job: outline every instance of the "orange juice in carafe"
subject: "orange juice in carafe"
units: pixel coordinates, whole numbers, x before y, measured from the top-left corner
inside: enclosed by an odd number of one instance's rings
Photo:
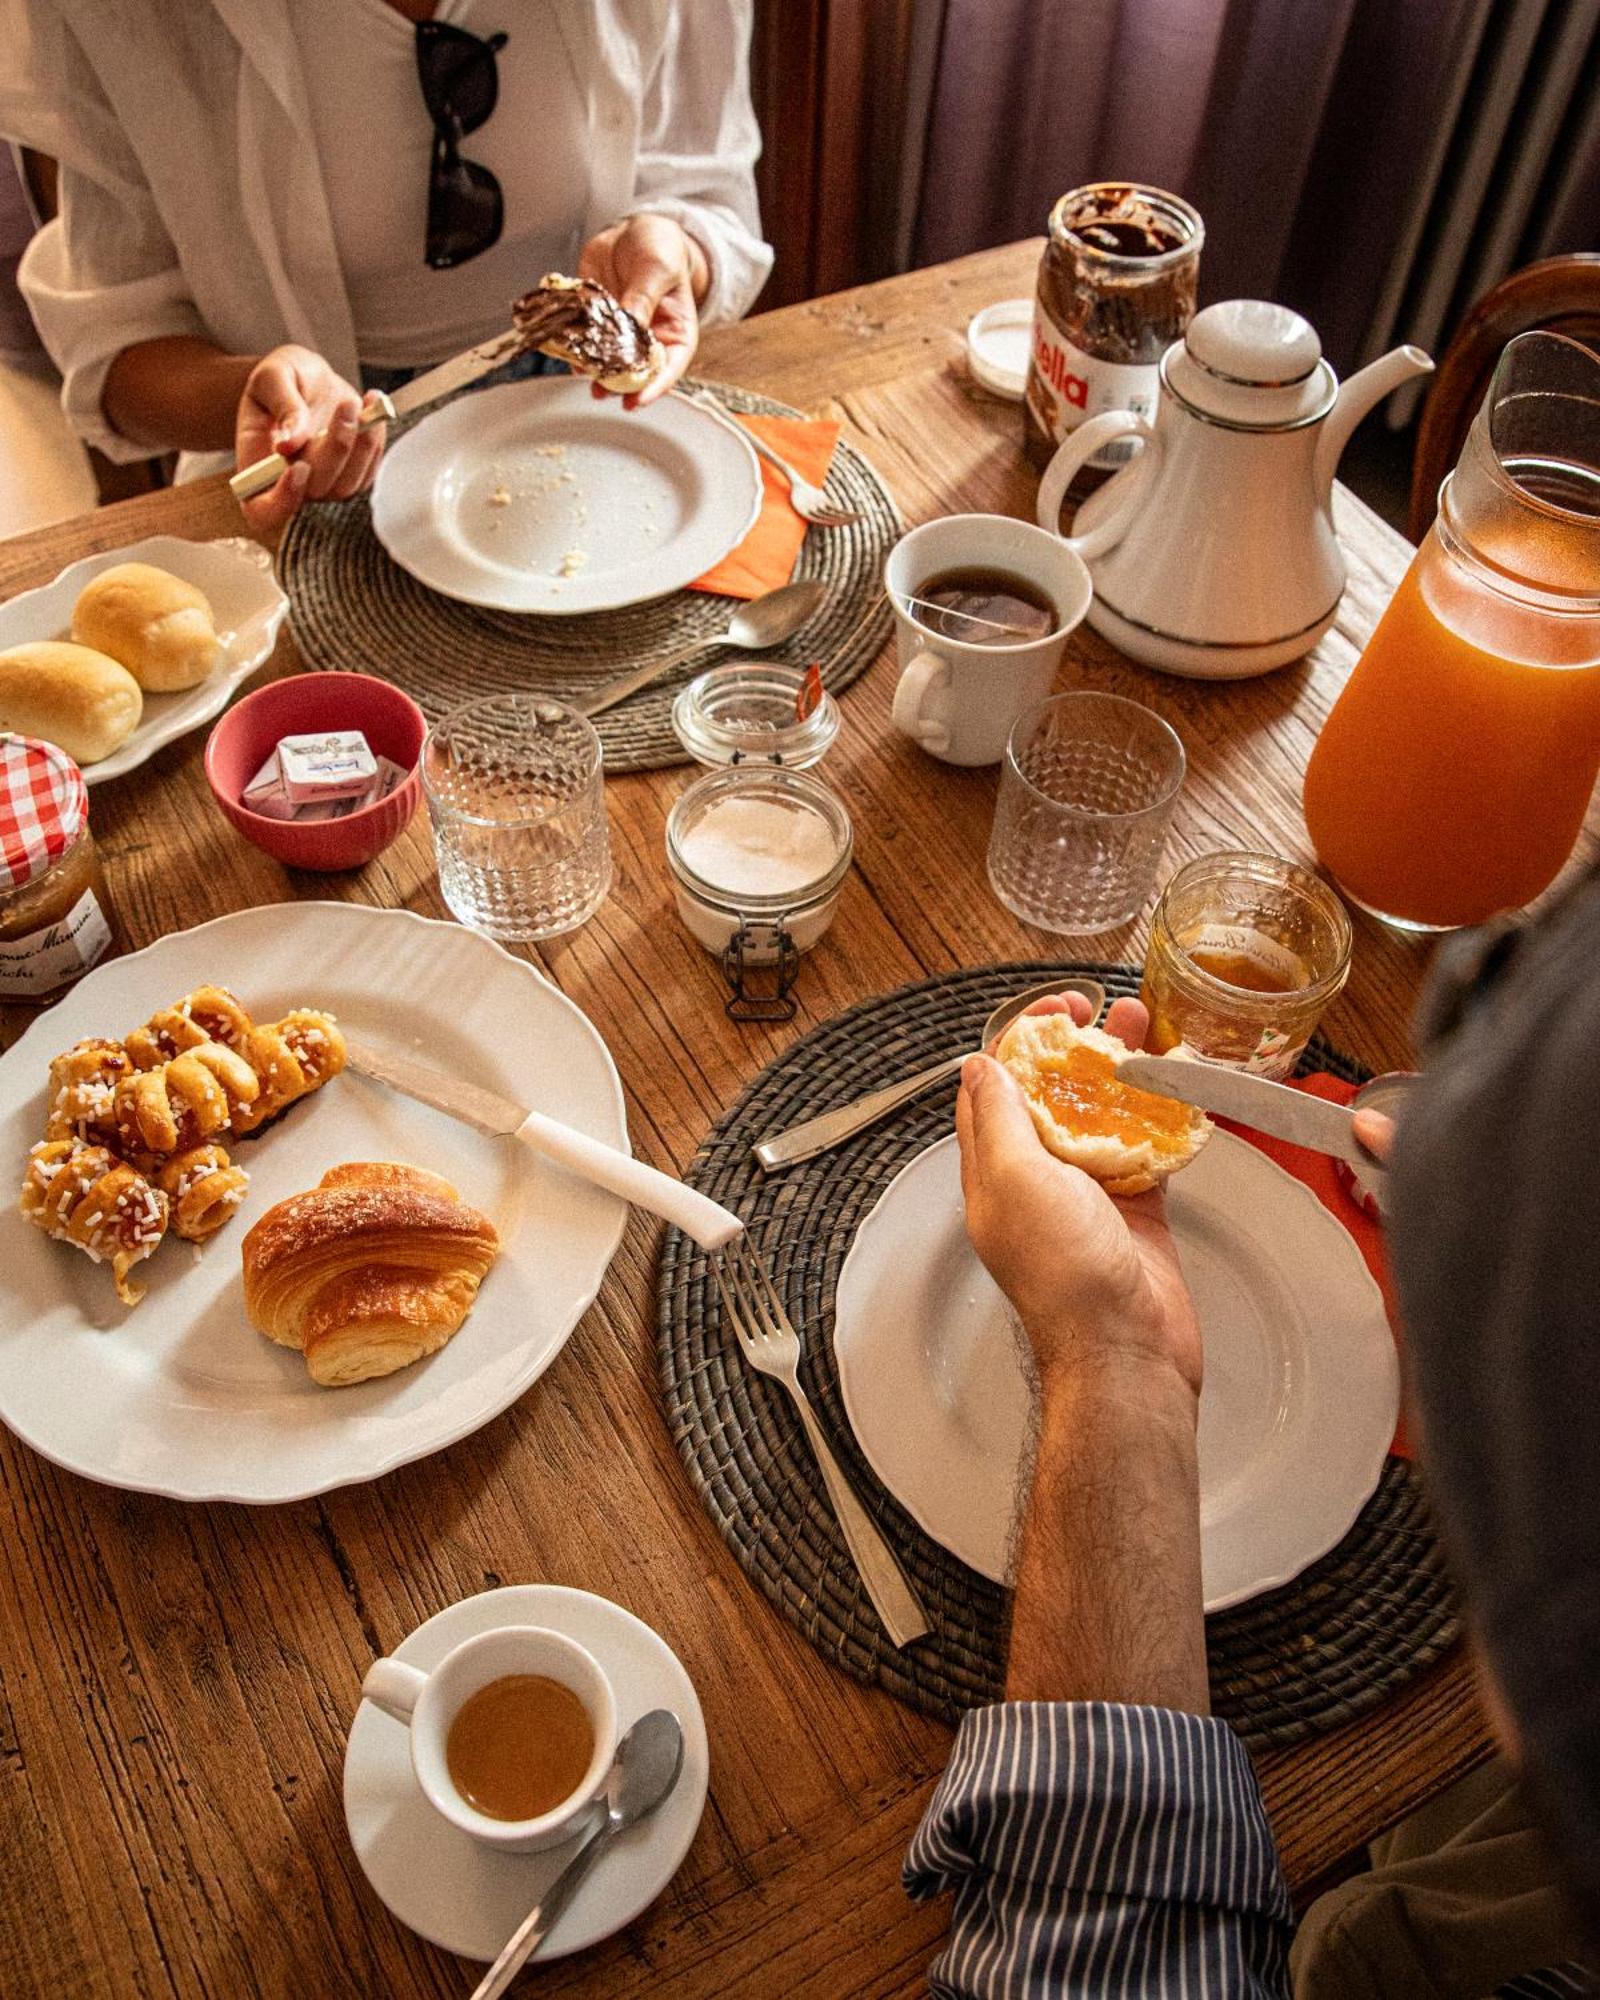
[[[1560,337],[1532,334],[1509,346],[1457,469],[1445,486],[1438,521],[1423,543],[1328,719],[1307,767],[1304,800],[1308,829],[1321,861],[1353,900],[1390,921],[1421,930],[1472,924],[1532,900],[1554,879],[1574,847],[1600,764],[1600,361]]]

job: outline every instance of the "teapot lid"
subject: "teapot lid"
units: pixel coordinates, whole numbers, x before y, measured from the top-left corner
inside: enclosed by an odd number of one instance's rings
[[[1331,370],[1322,358],[1318,334],[1306,319],[1284,306],[1261,300],[1230,300],[1211,305],[1193,316],[1183,340],[1168,350],[1161,367],[1170,390],[1197,413],[1234,428],[1278,429],[1316,420],[1326,413],[1336,387]]]

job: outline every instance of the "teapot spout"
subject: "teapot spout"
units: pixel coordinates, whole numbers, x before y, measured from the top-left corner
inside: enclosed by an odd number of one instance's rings
[[[1353,430],[1378,402],[1407,380],[1433,371],[1434,363],[1424,351],[1413,345],[1402,345],[1362,369],[1345,381],[1322,427],[1313,467],[1314,488],[1323,506],[1331,504],[1331,490],[1337,464]]]

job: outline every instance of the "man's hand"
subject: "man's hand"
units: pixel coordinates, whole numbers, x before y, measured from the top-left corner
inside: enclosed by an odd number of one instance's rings
[[[660,376],[643,391],[624,398],[626,408],[645,406],[666,393],[687,370],[699,342],[698,306],[709,286],[710,272],[703,250],[674,219],[661,215],[641,213],[598,233],[584,248],[579,258],[579,275],[603,284],[660,341],[668,363]],[[595,394],[606,394],[596,383]]]
[[[968,1231],[975,1249],[1020,1316],[1047,1385],[1052,1376],[1110,1359],[1115,1362],[1151,1360],[1170,1364],[1197,1397],[1202,1375],[1201,1339],[1158,1192],[1116,1201],[1085,1173],[1054,1158],[1041,1143],[1019,1088],[1006,1070],[987,1057],[973,1057],[965,1067],[957,1110]],[[1141,1047],[1149,1024],[1145,1008],[1135,1000],[1118,1000],[1107,1015],[1106,1029],[1134,1049]],[[1080,1024],[1088,1021],[1088,1002],[1073,994],[1038,1003],[1030,1012],[1071,1011]]]
[[[364,400],[320,355],[297,345],[284,345],[272,350],[252,367],[239,402],[236,423],[236,458],[241,469],[277,451],[293,461],[288,471],[265,493],[247,505],[246,514],[257,530],[281,526],[306,499],[347,499],[370,485],[384,447],[386,430],[381,423],[364,432],[357,428]]]

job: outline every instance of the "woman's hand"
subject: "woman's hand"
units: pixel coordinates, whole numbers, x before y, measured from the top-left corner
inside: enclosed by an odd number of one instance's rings
[[[648,405],[666,393],[686,371],[696,351],[699,334],[698,305],[709,287],[710,269],[700,245],[672,218],[649,213],[633,216],[599,233],[584,247],[579,260],[579,275],[602,284],[654,335],[666,353],[666,368],[645,390],[624,398],[626,408]],[[608,393],[595,384],[596,395]]]
[[[1017,1083],[1000,1065],[986,1056],[970,1058],[963,1072],[957,1117],[968,1231],[979,1256],[1019,1314],[1046,1384],[1056,1374],[1103,1362],[1154,1362],[1173,1367],[1197,1397],[1202,1379],[1201,1338],[1158,1191],[1129,1199],[1113,1200],[1092,1178],[1045,1151]],[[1132,1049],[1142,1047],[1149,1017],[1139,1001],[1118,1000],[1107,1015],[1106,1028]],[[1088,1021],[1088,1002],[1073,994],[1038,1003],[1030,1012],[1070,1011],[1081,1024]]]
[[[382,423],[362,432],[358,427],[364,398],[316,353],[298,345],[280,345],[261,358],[250,371],[239,402],[236,423],[236,457],[240,469],[278,451],[293,462],[272,488],[246,506],[247,517],[257,530],[281,526],[306,499],[347,499],[370,485],[384,447],[386,430]]]

